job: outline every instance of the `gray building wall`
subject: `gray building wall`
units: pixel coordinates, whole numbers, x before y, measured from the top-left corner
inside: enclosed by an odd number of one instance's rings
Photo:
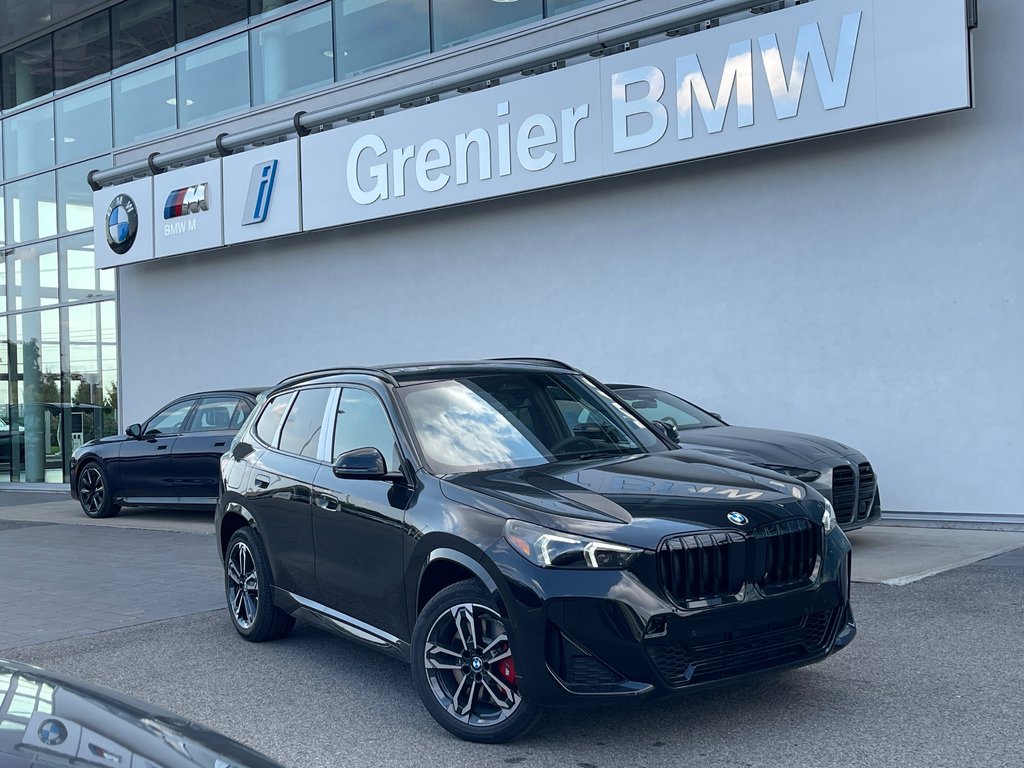
[[[1011,0],[988,0],[975,39],[976,109],[915,122],[388,221],[120,268],[121,411],[128,422],[138,420],[182,392],[220,386],[271,383],[295,371],[331,365],[510,355],[556,356],[605,379],[659,385],[694,400],[737,424],[782,428],[827,435],[865,451],[879,472],[884,510],[1021,514],[1013,483],[1024,448],[1024,311],[1020,301],[1024,275],[1018,231],[1022,202],[1022,109],[1015,82],[1024,60],[1013,33],[1024,24],[1024,8]]]

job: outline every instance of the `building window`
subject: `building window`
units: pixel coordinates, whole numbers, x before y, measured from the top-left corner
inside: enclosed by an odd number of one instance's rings
[[[65,302],[89,301],[99,298],[113,298],[115,290],[115,269],[99,270],[95,268],[93,237],[91,231],[59,239],[59,249],[61,276],[61,300]]]
[[[270,103],[333,82],[334,74],[331,8],[328,4],[280,20],[252,31],[250,44],[252,61],[253,99],[255,104]]]
[[[248,36],[242,34],[183,55],[177,59],[178,83],[178,95],[177,102],[179,123],[181,127],[193,126],[244,110],[250,106]]]
[[[55,85],[57,89],[66,88],[107,73],[111,70],[110,19],[109,12],[104,11],[62,28],[54,32],[53,39],[55,58]]]
[[[297,0],[250,0],[250,16],[254,18],[259,17],[265,14],[271,14],[287,6]]]
[[[547,0],[546,7],[548,16],[552,16],[557,14],[574,10],[604,2],[606,0]]]
[[[110,84],[104,84],[81,92],[55,102],[56,136],[55,140],[58,165],[108,152],[111,148],[111,107]]]
[[[248,16],[248,0],[177,0],[177,42],[184,42],[213,31],[220,30],[237,22],[245,21]]]
[[[7,118],[3,121],[4,149],[6,174],[9,178],[28,174],[54,166],[54,139],[53,104],[47,104]]]
[[[174,33],[174,17],[173,0],[128,0],[112,7],[113,67],[119,67],[174,47],[175,42]]]
[[[498,2],[475,0],[434,0],[432,13],[433,43],[434,51],[456,45],[543,18],[543,0],[518,0],[514,2]]]
[[[8,302],[11,310],[31,309],[59,303],[58,260],[56,242],[50,241],[14,249],[9,255],[8,285]]]
[[[176,127],[175,65],[173,61],[167,61],[113,81],[114,138],[116,146],[123,146],[154,138],[172,132]]]
[[[110,167],[109,156],[65,167],[57,171],[58,230],[60,234],[93,228],[93,210],[92,205],[93,193],[87,181],[89,171],[93,169],[104,169]]]
[[[56,213],[55,176],[53,172],[49,172],[5,185],[5,206],[7,230],[6,244],[12,245],[56,236]]]
[[[429,0],[335,0],[336,48],[335,63],[339,80],[358,75],[415,56],[430,52]]]
[[[3,94],[2,102],[4,109],[10,109],[50,93],[54,88],[51,35],[47,35],[2,55],[0,66],[3,76],[2,88]]]

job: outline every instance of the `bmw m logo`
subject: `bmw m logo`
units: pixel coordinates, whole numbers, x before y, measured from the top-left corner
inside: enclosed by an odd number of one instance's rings
[[[165,220],[189,215],[208,210],[208,183],[202,183],[196,185],[171,191],[166,199],[164,209],[164,216]]]
[[[38,737],[43,744],[49,746],[58,746],[62,744],[68,739],[68,733],[67,728],[60,721],[53,719],[46,719],[40,726],[38,730]]]
[[[111,202],[106,214],[106,221],[107,229],[106,236],[108,245],[113,252],[119,254],[124,254],[130,250],[135,241],[138,229],[138,216],[136,204],[132,198],[125,194],[119,194]]]
[[[728,520],[736,525],[741,526],[745,525],[749,522],[746,516],[738,512],[733,511],[728,513],[727,518]]]

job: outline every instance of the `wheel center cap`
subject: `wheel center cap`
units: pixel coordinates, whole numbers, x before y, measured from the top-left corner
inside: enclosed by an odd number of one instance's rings
[[[477,672],[481,671],[483,664],[482,660],[478,657],[474,657],[471,661],[471,667],[473,671]]]

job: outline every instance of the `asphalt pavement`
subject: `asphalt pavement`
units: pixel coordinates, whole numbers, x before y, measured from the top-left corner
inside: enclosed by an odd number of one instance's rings
[[[412,689],[407,666],[301,623],[289,638],[264,645],[245,644],[232,629],[226,611],[197,600],[191,612],[170,618],[148,616],[143,623],[49,642],[9,644],[0,655],[114,687],[227,733],[293,768],[353,766],[492,766],[531,765],[577,768],[680,766],[928,766],[1019,766],[1024,752],[1024,670],[1019,663],[1021,630],[1024,625],[1024,557],[1019,550],[905,585],[855,584],[853,589],[860,634],[849,648],[821,664],[707,692],[660,701],[593,710],[550,711],[528,736],[505,746],[472,745],[452,738],[428,717]],[[189,591],[214,589],[201,557],[216,559],[209,534],[119,528],[101,529],[0,521],[0,596],[49,588],[26,579],[15,586],[11,556],[27,539],[49,537],[52,545],[32,550],[39,562],[69,560],[68,544],[53,537],[84,530],[100,539],[79,542],[70,560],[88,560],[85,550],[114,544],[129,552],[135,540],[149,545],[134,561],[117,561],[125,573],[160,565],[163,579],[187,612]],[[81,579],[69,585],[64,599],[78,605],[108,599],[110,589]],[[163,553],[152,535],[176,540]],[[16,606],[0,612],[0,633],[15,610]],[[62,608],[56,603],[50,618],[55,621]]]

